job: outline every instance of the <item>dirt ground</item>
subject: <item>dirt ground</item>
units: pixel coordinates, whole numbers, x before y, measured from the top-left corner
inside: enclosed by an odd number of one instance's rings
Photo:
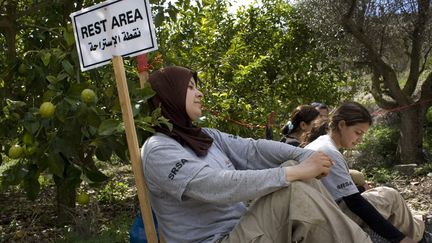
[[[18,192],[6,192],[0,194],[0,242],[53,242],[64,237],[61,236],[68,230],[64,227],[57,227],[55,224],[56,221],[55,208],[53,201],[54,196],[52,188],[46,188],[41,192],[41,197],[33,202],[27,200],[24,195]],[[402,194],[411,208],[421,213],[427,213],[432,214],[432,174],[429,172],[429,176],[415,177],[397,177],[389,183],[387,185],[397,188]],[[129,178],[121,177],[131,188],[131,195],[126,196],[121,202],[114,204],[97,204],[99,213],[95,216],[99,222],[108,222],[114,218],[120,211],[130,213],[132,222],[135,204],[136,203],[134,195],[132,195],[135,191],[133,185],[132,172]]]
[[[421,213],[426,214],[432,214],[432,172],[427,175],[422,177],[415,177],[413,178],[403,177],[396,178],[388,184],[396,188],[397,188],[402,195],[406,200],[409,206],[413,209]]]
[[[95,192],[91,189],[88,190],[91,197],[91,202],[87,205],[77,205],[77,212],[71,225],[60,226],[56,225],[56,211],[54,186],[46,187],[42,189],[39,197],[34,201],[30,201],[26,199],[25,194],[19,191],[13,190],[0,193],[0,242],[59,242],[63,242],[65,233],[73,231],[77,231],[81,235],[98,235],[98,231],[103,227],[111,222],[120,215],[130,215],[130,219],[128,218],[124,219],[126,225],[132,225],[136,210],[137,203],[136,190],[134,184],[133,176],[129,166],[125,166],[115,169],[112,181],[121,182],[127,185],[128,189],[122,191],[121,200],[113,200],[109,202],[102,203],[96,199]],[[107,242],[106,239],[99,241],[79,241],[82,242]],[[109,242],[128,242],[127,240],[123,241],[114,240]]]

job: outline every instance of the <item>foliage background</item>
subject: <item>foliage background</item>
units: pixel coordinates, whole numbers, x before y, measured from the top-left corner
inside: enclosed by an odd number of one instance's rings
[[[341,71],[340,62],[328,58],[328,54],[337,51],[330,48],[321,48],[316,35],[301,19],[299,14],[285,1],[275,0],[267,0],[258,5],[252,5],[238,9],[235,14],[228,11],[229,2],[221,0],[215,1],[209,0],[196,5],[188,1],[179,1],[169,7],[173,10],[164,14],[160,12],[156,15],[156,19],[161,21],[157,32],[161,52],[166,64],[183,65],[200,71],[201,87],[205,95],[207,107],[206,119],[203,124],[208,126],[217,127],[224,131],[244,136],[259,138],[264,136],[263,127],[272,111],[276,111],[276,134],[280,125],[287,122],[290,111],[298,105],[318,101],[331,105],[351,96],[353,90],[345,87],[354,86],[350,75]],[[230,119],[254,125],[261,125],[257,130],[235,125]],[[174,18],[172,12],[177,12]]]

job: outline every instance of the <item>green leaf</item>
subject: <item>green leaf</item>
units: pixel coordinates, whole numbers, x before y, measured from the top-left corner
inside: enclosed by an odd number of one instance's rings
[[[56,108],[55,113],[56,111],[56,116],[60,121],[65,122],[68,115],[68,113],[70,110],[70,105],[66,102],[62,102],[57,104],[56,103]]]
[[[71,157],[77,157],[78,153],[78,145],[76,144],[79,139],[81,134],[79,130],[77,132],[76,128],[74,133],[67,133],[67,136],[56,136],[59,134],[54,134],[55,136],[52,141],[51,146],[51,151],[54,153],[60,153],[66,157],[68,158]],[[68,126],[72,127],[76,127],[76,125],[78,124],[72,124]]]
[[[98,129],[98,134],[104,136],[104,135],[106,136],[111,135],[118,131],[120,131],[119,130],[121,126],[121,122],[117,120],[112,119],[108,119],[103,121],[102,122]]]
[[[113,147],[116,155],[120,158],[122,162],[128,162],[127,151],[128,153],[128,147],[124,144],[116,141],[113,143]]]
[[[110,178],[98,170],[91,170],[87,168],[84,167],[83,170],[84,175],[90,180],[93,182],[103,182],[109,179]]]
[[[108,161],[111,159],[112,153],[112,149],[105,143],[99,143],[95,151],[95,154],[98,159],[102,161]]]
[[[172,6],[170,1],[169,4],[167,11],[171,19],[171,20],[175,22],[177,19],[177,15],[179,11],[178,10],[173,4]]]
[[[27,131],[31,133],[31,134],[35,134],[38,129],[39,129],[40,125],[40,124],[39,120],[30,113],[26,113],[24,116],[23,125]]]
[[[141,103],[142,102],[147,102],[147,100],[155,95],[155,91],[150,87],[148,83],[146,83],[144,87],[145,88],[140,89],[140,95],[142,99],[142,100],[138,101]]]
[[[68,77],[68,75],[66,73],[62,72],[57,75],[57,80],[60,81]]]
[[[66,175],[67,179],[66,181],[67,181],[71,184],[79,184],[80,180],[81,182],[80,176],[82,173],[80,169],[76,166],[72,164],[68,164],[66,171]]]
[[[83,89],[87,88],[87,84],[81,83],[75,83],[71,85],[67,91],[67,96],[71,98],[76,98],[74,99],[78,100],[80,99],[80,95]]]
[[[156,27],[161,26],[165,18],[164,15],[163,11],[159,11],[156,15],[154,19],[154,23]]]
[[[67,73],[72,77],[74,77],[74,70],[73,66],[69,61],[65,60],[63,60],[62,63],[62,65],[64,69],[66,72]]]
[[[51,57],[51,54],[48,52],[46,52],[42,54],[41,59],[44,65],[47,66],[49,65]]]
[[[89,113],[89,107],[86,105],[82,103],[79,103],[78,108],[77,106],[76,116],[80,119],[85,119],[87,116],[88,111]],[[77,102],[75,101],[74,101],[75,103]]]
[[[54,84],[58,82],[58,81],[57,77],[51,75],[47,75],[49,76],[46,76],[46,78],[50,83]]]
[[[85,116],[85,121],[91,126],[95,128],[98,128],[100,126],[101,122],[101,118],[95,109],[93,107],[89,109],[88,110],[86,118]]]
[[[6,102],[9,108],[9,110],[15,110],[22,107],[26,106],[26,103],[22,101],[17,101],[9,99],[6,99]]]
[[[48,157],[48,161],[49,163],[48,165],[51,172],[52,173],[57,176],[61,178],[63,178],[64,168],[64,162],[62,157],[57,153],[50,153]]]
[[[64,38],[68,46],[72,46],[75,42],[75,39],[73,31],[64,30],[63,34],[63,38]]]

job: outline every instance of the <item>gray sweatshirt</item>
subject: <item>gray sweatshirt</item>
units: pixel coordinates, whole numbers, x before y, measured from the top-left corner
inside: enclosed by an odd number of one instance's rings
[[[289,185],[285,179],[285,172],[279,165],[288,159],[302,161],[311,155],[313,151],[298,148],[284,143],[262,139],[256,140],[243,138],[227,134],[214,129],[202,129],[215,140],[205,157],[198,157],[188,146],[183,146],[173,139],[159,132],[146,141],[141,151],[145,179],[150,192],[150,198],[152,207],[156,214],[160,228],[167,242],[213,242],[230,232],[247,209],[243,202],[249,200],[257,198]]]

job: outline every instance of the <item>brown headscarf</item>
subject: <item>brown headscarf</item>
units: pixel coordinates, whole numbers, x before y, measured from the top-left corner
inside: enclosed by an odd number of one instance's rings
[[[202,131],[202,128],[194,126],[186,111],[186,96],[187,90],[191,77],[193,77],[196,83],[198,80],[197,73],[187,68],[175,66],[171,66],[156,71],[151,74],[149,78],[149,82],[152,88],[157,93],[148,101],[152,111],[160,106],[162,115],[172,123],[173,127],[172,132],[165,126],[161,126],[155,127],[156,131],[163,133],[171,137],[183,145],[187,145],[199,156],[203,156],[207,155],[208,149],[212,145],[213,139]]]

